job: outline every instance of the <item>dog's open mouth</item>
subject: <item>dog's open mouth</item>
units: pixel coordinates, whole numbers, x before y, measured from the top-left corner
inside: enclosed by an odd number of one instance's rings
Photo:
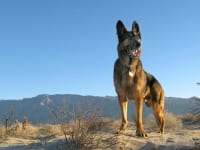
[[[128,50],[128,56],[131,58],[139,58],[141,53],[141,50],[139,49],[135,49],[131,50]]]

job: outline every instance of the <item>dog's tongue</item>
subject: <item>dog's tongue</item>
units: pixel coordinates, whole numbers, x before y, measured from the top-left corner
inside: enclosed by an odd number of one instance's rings
[[[140,51],[136,49],[136,50],[133,51],[133,56],[136,57],[140,57]]]

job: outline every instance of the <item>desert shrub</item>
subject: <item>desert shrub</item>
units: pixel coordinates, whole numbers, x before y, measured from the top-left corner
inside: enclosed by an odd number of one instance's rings
[[[170,112],[166,112],[165,115],[166,119],[165,124],[165,129],[168,130],[173,130],[182,128],[182,121],[179,117],[174,115],[174,114]],[[151,115],[145,120],[144,120],[146,125],[150,128],[158,128],[157,123],[156,125],[156,121],[153,115]]]
[[[168,129],[173,129],[171,130],[175,129],[179,129],[182,128],[182,120],[177,117],[179,116],[176,116],[172,113],[171,112],[167,112],[166,115],[166,126],[165,124],[167,130]]]
[[[54,135],[62,135],[62,133],[59,125],[45,124],[41,124],[43,125],[38,126],[38,135],[47,135],[45,136]]]
[[[196,105],[192,108],[190,113],[187,113],[187,114],[180,117],[184,123],[184,124],[189,125],[198,125],[199,128],[200,126],[200,99],[196,97],[194,97]]]
[[[93,126],[93,120],[86,119],[82,116],[81,116],[75,120],[74,119],[71,123],[70,128],[67,133],[66,140],[67,147],[70,147],[72,149],[79,149],[84,147],[88,147],[89,145],[93,144],[93,142],[95,137],[91,132],[95,130],[92,130],[92,128],[95,129],[91,126]]]
[[[27,124],[26,129],[24,129],[22,124],[23,123],[19,122],[16,124],[17,123],[12,124],[7,133],[7,136],[16,137],[29,138],[33,138],[37,137],[38,128],[37,127],[30,124]]]
[[[84,108],[80,107],[83,105],[78,105],[74,107],[74,111],[69,114],[67,114],[66,109],[66,104],[64,104],[62,108],[61,108],[57,111],[52,111],[65,137],[65,144],[68,150],[69,149],[91,149],[95,147],[98,147],[99,141],[102,139],[98,136],[97,138],[97,133],[102,130],[105,124],[100,114],[100,109],[93,104],[88,104],[86,108],[84,104]],[[72,119],[68,122],[66,121],[67,119],[67,115],[71,115]]]
[[[24,117],[24,119],[22,123],[22,129],[25,130],[26,130],[29,124],[28,117]]]
[[[62,132],[59,125],[53,125],[47,124],[39,125],[35,125],[29,124],[31,123],[26,124],[26,128],[24,128],[23,123],[16,120],[7,130],[7,132],[6,133],[6,128],[4,126],[0,126],[0,138],[12,137],[27,138],[37,138],[42,136],[43,137],[55,135],[62,135]]]
[[[0,125],[0,138],[4,138],[6,134],[6,131],[4,126]]]
[[[13,117],[15,110],[14,108],[11,108],[9,109],[7,114],[3,114],[2,116],[4,121],[5,129],[5,134],[9,134],[9,130],[10,126],[12,123]]]
[[[198,114],[188,113],[188,114],[181,116],[180,115],[180,119],[182,119],[182,122],[187,125],[198,124],[199,126],[200,119],[200,115]]]

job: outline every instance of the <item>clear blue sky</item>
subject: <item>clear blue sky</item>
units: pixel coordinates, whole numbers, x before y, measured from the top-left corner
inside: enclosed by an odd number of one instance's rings
[[[26,97],[32,97],[41,94],[62,94],[66,93],[86,95],[106,96],[107,95],[116,96],[113,84],[113,65],[117,57],[117,47],[116,24],[117,20],[121,19],[129,30],[132,24],[133,20],[138,20],[142,34],[143,53],[141,58],[144,68],[155,76],[159,80],[163,87],[167,96],[183,97],[200,96],[200,87],[196,84],[200,79],[200,0],[168,0],[164,1],[156,0],[103,0],[100,1],[90,0],[2,0],[0,2],[0,99],[18,99]]]

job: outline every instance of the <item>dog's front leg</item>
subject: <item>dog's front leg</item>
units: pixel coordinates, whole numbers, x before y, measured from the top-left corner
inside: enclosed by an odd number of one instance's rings
[[[127,118],[127,109],[128,101],[125,95],[121,96],[123,95],[118,95],[118,99],[121,110],[121,112],[122,122],[120,127],[117,133],[119,134],[120,133],[124,132],[126,128],[128,123]]]
[[[136,135],[138,136],[147,137],[147,135],[143,127],[142,119],[143,107],[143,98],[142,97],[135,100],[136,114]]]

